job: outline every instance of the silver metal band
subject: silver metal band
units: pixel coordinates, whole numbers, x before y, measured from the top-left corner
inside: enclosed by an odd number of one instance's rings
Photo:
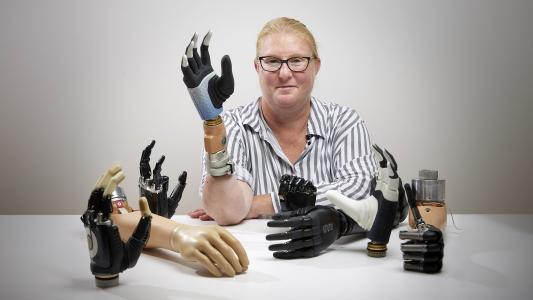
[[[214,154],[208,153],[207,158],[207,169],[210,175],[215,177],[220,176],[229,175],[233,174],[234,170],[234,164],[225,149]]]

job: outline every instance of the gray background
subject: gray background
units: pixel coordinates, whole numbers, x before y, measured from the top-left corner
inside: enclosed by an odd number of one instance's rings
[[[121,163],[128,177],[123,184],[136,208],[139,152],[153,139],[158,140],[153,155],[154,160],[162,154],[168,155],[163,169],[174,185],[181,170],[189,171],[189,182],[178,214],[200,206],[198,191],[203,133],[202,124],[182,82],[179,60],[193,32],[198,31],[202,37],[211,28],[214,32],[211,55],[217,71],[222,54],[229,54],[233,61],[236,91],[224,107],[229,108],[245,104],[259,96],[260,92],[253,64],[256,36],[263,24],[271,18],[285,15],[297,18],[307,24],[317,39],[322,62],[314,93],[319,98],[355,108],[365,120],[374,141],[395,153],[404,181],[416,177],[420,168],[438,169],[447,183],[447,201],[452,212],[533,212],[533,205],[530,197],[533,143],[533,5],[531,1],[265,1],[260,4],[253,1],[0,1],[0,85],[1,189],[0,214],[81,214],[92,186],[103,171],[114,162]]]

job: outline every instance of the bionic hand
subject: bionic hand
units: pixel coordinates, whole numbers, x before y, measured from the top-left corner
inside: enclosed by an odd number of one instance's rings
[[[309,206],[315,206],[317,189],[316,188],[311,181],[309,181],[297,176],[285,174],[281,177],[280,182],[278,193],[283,211],[290,211]]]
[[[229,98],[234,91],[234,82],[231,61],[228,55],[223,56],[221,63],[221,77],[217,76],[212,67],[208,50],[212,32],[210,31],[205,35],[200,48],[201,58],[197,51],[198,43],[198,34],[195,33],[186,49],[186,53],[182,58],[181,68],[184,76],[183,79],[188,89],[192,99],[200,115],[203,120],[212,120],[217,118],[222,111],[222,103]]]
[[[179,182],[174,189],[169,198],[167,196],[169,185],[169,177],[161,175],[162,162],[163,163],[166,156],[162,156],[153,169],[153,178],[150,163],[150,158],[151,152],[155,144],[154,140],[143,150],[140,161],[140,174],[139,183],[140,195],[146,197],[151,210],[155,213],[164,217],[169,218],[173,216],[181,198],[186,184],[187,172],[184,171],[178,178]]]
[[[425,223],[416,205],[415,197],[416,191],[411,189],[410,184],[405,184],[405,189],[411,209],[417,225],[417,230],[413,231],[401,231],[399,235],[400,239],[407,241],[400,246],[403,253],[404,265],[404,269],[414,271],[428,273],[435,273],[441,271],[442,264],[444,244],[442,232],[435,226]]]
[[[109,169],[98,181],[90,196],[87,209],[81,217],[83,223],[86,230],[88,246],[91,260],[90,268],[96,280],[96,286],[101,287],[108,287],[118,285],[118,274],[126,269],[134,267],[149,237],[152,217],[145,198],[139,198],[139,205],[142,212],[142,216],[129,240],[125,244],[121,241],[118,228],[109,217],[112,210],[111,198],[113,192],[119,183],[125,178],[120,166],[116,165]]]
[[[292,211],[279,213],[273,216],[274,220],[267,223],[268,227],[292,227],[288,232],[279,233],[266,235],[266,240],[283,240],[290,239],[288,243],[270,245],[269,250],[274,251],[273,256],[280,259],[307,258],[317,256],[323,250],[327,248],[336,240],[342,236],[351,234],[355,228],[359,228],[352,219],[343,212],[332,207],[326,206],[309,206]]]
[[[405,201],[403,190],[401,187],[401,180],[398,175],[396,162],[393,156],[387,150],[383,151],[380,147],[374,144],[373,147],[373,153],[379,163],[379,168],[371,196],[363,200],[355,201],[334,190],[327,191],[326,194],[329,200],[351,217],[364,229],[368,231],[368,237],[371,241],[368,245],[368,255],[376,257],[381,257],[386,255],[386,245],[389,240],[392,228],[405,219],[407,212],[402,209],[399,213],[398,206],[398,200]]]
[[[230,58],[227,54],[222,58],[221,65],[222,72],[220,77],[215,74],[211,65],[208,47],[213,32],[209,31],[204,38],[200,49],[201,53],[201,58],[198,53],[197,48],[198,33],[194,34],[186,50],[186,54],[182,58],[181,68],[184,76],[183,79],[187,87],[193,101],[201,117],[204,121],[204,147],[207,154],[207,158],[206,162],[208,173],[212,176],[221,176],[228,175],[233,173],[233,163],[226,150],[226,130],[221,115],[223,102],[229,98],[234,90],[234,82]]]

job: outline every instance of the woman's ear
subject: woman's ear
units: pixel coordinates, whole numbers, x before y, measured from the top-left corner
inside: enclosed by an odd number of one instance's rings
[[[316,58],[314,59],[315,61],[316,66],[315,75],[317,75],[320,69],[321,63],[321,62],[320,58]]]
[[[254,65],[256,72],[259,72],[259,66],[258,59],[254,59]]]

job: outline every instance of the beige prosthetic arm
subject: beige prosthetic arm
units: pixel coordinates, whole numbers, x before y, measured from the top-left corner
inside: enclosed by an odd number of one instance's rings
[[[195,226],[178,223],[169,219],[153,214],[149,238],[147,248],[162,248],[178,252],[188,261],[197,261],[215,276],[232,276],[247,270],[249,262],[246,252],[238,240],[226,230],[218,226]],[[135,211],[126,213],[113,209],[112,219],[119,229],[121,238],[124,242],[131,236],[136,227],[141,216],[141,212]],[[113,165],[98,181],[96,186],[105,188],[104,195],[110,195],[125,177],[119,165]],[[150,214],[145,198],[141,205],[143,215]]]
[[[207,153],[207,170],[211,176],[221,176],[233,173],[233,163],[226,150],[226,130],[222,119],[219,115],[215,120],[205,120],[203,125],[204,129],[204,146]]]

